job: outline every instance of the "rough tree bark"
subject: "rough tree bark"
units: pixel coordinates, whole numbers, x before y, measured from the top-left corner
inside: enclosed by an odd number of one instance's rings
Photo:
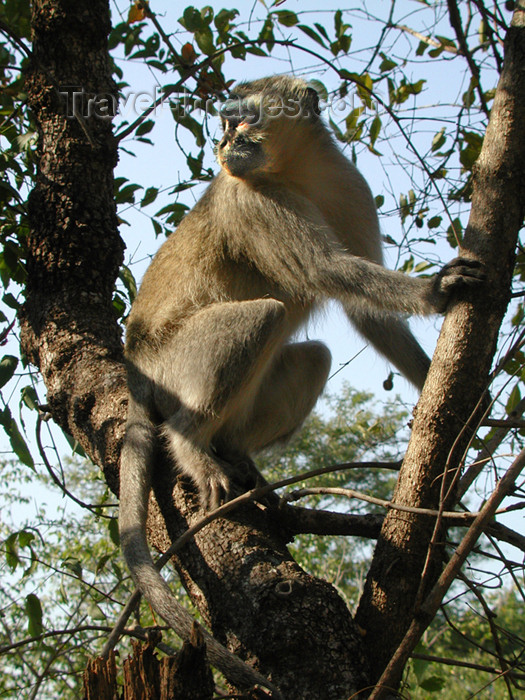
[[[462,247],[465,254],[471,254],[486,265],[487,281],[484,288],[458,298],[445,319],[428,378],[416,410],[411,438],[393,500],[404,505],[437,509],[451,486],[470,438],[476,406],[486,388],[500,325],[509,301],[517,238],[524,219],[525,205],[525,1],[520,0],[505,42],[505,60],[481,154],[474,168],[472,208]],[[435,582],[441,566],[440,552],[445,533],[442,529],[430,546],[435,523],[433,519],[390,511],[385,519],[356,619],[366,631],[365,641],[372,667],[373,680],[377,680],[403,637],[425,594]],[[447,510],[453,503],[453,487],[446,501]],[[427,562],[425,578],[420,580]]]
[[[33,57],[26,78],[29,105],[36,119],[39,135],[39,165],[37,181],[28,201],[28,208],[31,231],[27,242],[27,283],[26,302],[21,317],[22,348],[28,359],[40,369],[47,389],[47,400],[55,421],[77,439],[96,463],[105,466],[108,482],[113,490],[117,490],[119,447],[127,398],[122,363],[122,343],[112,306],[114,285],[123,256],[123,244],[118,233],[113,191],[113,169],[117,161],[117,145],[113,138],[110,120],[67,116],[65,98],[58,93],[74,85],[94,94],[115,94],[107,48],[107,36],[110,26],[107,0],[80,3],[75,0],[56,2],[41,0],[33,4]]]
[[[28,289],[21,319],[22,346],[29,360],[40,369],[47,389],[47,401],[54,420],[77,439],[92,459],[103,467],[110,487],[118,493],[118,460],[126,408],[126,395],[121,338],[112,308],[112,293],[123,252],[114,206],[112,170],[118,155],[109,120],[80,114],[68,118],[60,92],[73,86],[94,94],[114,94],[106,40],[110,25],[108,0],[35,0],[33,7],[33,59],[27,75],[27,94],[39,131],[39,169],[37,183],[29,199],[30,235],[27,244]],[[346,606],[333,587],[304,573],[291,558],[285,547],[286,531],[280,531],[266,509],[253,504],[228,520],[214,522],[180,553],[179,564],[187,589],[216,636],[270,677],[288,698],[346,698],[368,683],[360,637]],[[160,460],[154,487],[163,513],[151,502],[150,541],[162,550],[198,516],[197,508]]]

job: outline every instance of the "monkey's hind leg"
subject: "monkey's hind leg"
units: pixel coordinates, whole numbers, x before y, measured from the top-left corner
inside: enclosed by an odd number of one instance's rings
[[[154,393],[155,406],[164,420],[162,429],[170,451],[179,468],[193,479],[198,488],[203,504],[214,509],[228,496],[230,485],[224,464],[214,457],[211,447],[213,437],[230,416],[249,414],[269,364],[282,343],[286,333],[285,306],[275,299],[259,299],[249,301],[214,304],[201,310],[187,320],[184,325],[164,347],[156,377]]]
[[[228,450],[235,449],[240,454],[252,454],[278,443],[284,443],[299,429],[313,408],[325,386],[331,366],[331,355],[329,349],[320,341],[307,341],[299,343],[287,344],[282,347],[269,368],[262,382],[251,411],[248,415],[234,415],[222,427],[215,439],[220,453],[227,454]]]

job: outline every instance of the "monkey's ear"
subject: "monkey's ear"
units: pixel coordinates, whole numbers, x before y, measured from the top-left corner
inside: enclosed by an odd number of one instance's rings
[[[316,89],[312,87],[308,86],[306,89],[306,101],[308,105],[312,109],[312,113],[319,117],[320,114],[319,99],[319,95]]]

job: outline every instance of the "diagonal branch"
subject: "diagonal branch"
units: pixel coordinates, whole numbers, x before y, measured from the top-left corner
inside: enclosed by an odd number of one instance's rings
[[[396,682],[408,659],[423,633],[435,616],[444,597],[450,586],[458,575],[463,564],[475,545],[479,537],[505,497],[512,493],[516,480],[525,466],[525,450],[522,450],[504,476],[499,482],[495,490],[488,500],[456,549],[447,565],[414,618],[405,636],[378,682],[376,687],[369,700],[378,700],[383,697],[383,689],[392,687]]]

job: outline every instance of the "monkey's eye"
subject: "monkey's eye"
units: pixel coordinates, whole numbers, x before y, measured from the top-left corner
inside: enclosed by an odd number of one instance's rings
[[[238,97],[232,96],[221,105],[219,112],[223,126],[227,123],[236,126],[242,123],[250,125],[258,122],[260,117],[259,113],[253,101]]]

